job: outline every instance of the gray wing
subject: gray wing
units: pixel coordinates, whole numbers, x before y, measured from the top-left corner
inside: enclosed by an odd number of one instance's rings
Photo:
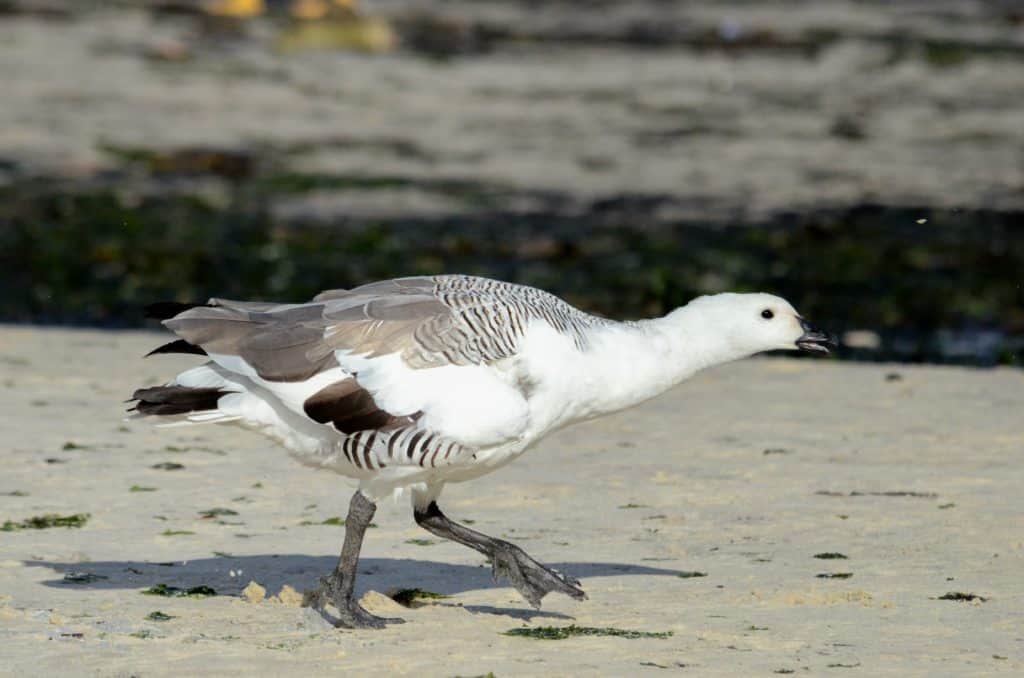
[[[239,356],[263,378],[272,381],[300,381],[338,365],[333,352],[342,351],[371,358],[398,352],[409,367],[422,368],[450,365],[477,365],[491,363],[514,355],[530,321],[542,320],[573,339],[581,350],[586,348],[586,329],[607,321],[581,312],[555,296],[534,288],[477,277],[452,275],[448,276],[403,278],[372,283],[349,290],[328,290],[306,304],[278,304],[211,299],[210,306],[195,307],[163,323],[182,338],[212,354]]]
[[[580,350],[586,347],[586,328],[607,322],[579,311],[557,297],[535,288],[470,276],[438,276],[390,280],[345,291],[335,290],[317,297],[325,302],[324,317],[328,322],[324,341],[330,349],[345,351],[371,358],[399,352],[405,363],[414,369],[446,365],[473,365],[488,364],[514,355],[530,321],[543,320],[557,330],[573,338]]]
[[[263,379],[274,382],[289,382],[304,381],[321,372],[339,366],[332,352],[323,350],[324,325],[322,304],[283,305],[260,302],[242,302],[213,298],[208,305],[190,309],[162,323],[188,343],[199,347],[212,356],[231,356],[240,358]]]

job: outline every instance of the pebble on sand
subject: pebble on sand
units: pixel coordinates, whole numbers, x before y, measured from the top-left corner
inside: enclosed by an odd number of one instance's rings
[[[250,581],[241,593],[241,597],[245,600],[251,603],[259,603],[263,601],[266,596],[266,589],[254,581]]]
[[[293,607],[301,607],[303,600],[303,595],[287,584],[282,587],[281,591],[271,600],[280,604]]]
[[[368,590],[359,601],[361,606],[371,613],[383,616],[393,616],[409,612],[408,609],[400,605],[391,598],[379,592],[372,590]]]

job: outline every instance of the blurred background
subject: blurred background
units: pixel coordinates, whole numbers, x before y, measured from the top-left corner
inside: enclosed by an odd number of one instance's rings
[[[784,295],[813,321],[842,335],[844,358],[1017,365],[1024,357],[1024,6],[1016,0],[643,0],[632,2],[505,0],[0,0],[0,321],[117,327],[142,325],[141,306],[159,299],[200,300],[210,296],[299,301],[325,288],[353,286],[384,277],[457,271],[541,286],[588,310],[619,319],[660,314],[706,292],[764,290]]]

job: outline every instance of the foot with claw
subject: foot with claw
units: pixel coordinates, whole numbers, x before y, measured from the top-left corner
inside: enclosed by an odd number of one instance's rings
[[[586,594],[579,586],[579,582],[537,562],[518,547],[506,541],[490,537],[451,520],[441,512],[436,503],[431,502],[424,511],[416,511],[414,515],[418,524],[433,534],[473,548],[488,557],[492,564],[492,572],[496,580],[500,575],[508,578],[512,584],[534,608],[539,609],[543,597],[554,590],[578,600],[586,599]]]
[[[401,623],[405,620],[397,618],[383,618],[372,614],[361,607],[354,597],[354,586],[359,554],[364,535],[377,507],[360,492],[356,491],[352,498],[345,524],[346,532],[338,564],[331,575],[321,578],[319,587],[304,594],[303,605],[314,608],[326,619],[337,627],[358,629],[363,628],[379,629],[390,623]],[[325,610],[329,603],[338,610],[338,618],[332,618]]]
[[[490,554],[492,565],[492,572],[495,579],[501,576],[507,577],[512,584],[535,609],[540,609],[542,597],[554,590],[578,600],[586,600],[586,594],[579,586],[578,581],[536,561],[515,545],[501,540],[494,540],[494,549]]]
[[[350,591],[346,592],[346,585],[333,575],[320,578],[320,586],[313,590],[305,592],[302,605],[306,607],[311,607],[316,610],[326,619],[339,628],[362,629],[382,629],[388,624],[403,623],[404,619],[396,618],[385,618],[374,615],[363,608],[354,598]],[[327,604],[333,605],[338,611],[338,618],[332,619],[326,608]]]

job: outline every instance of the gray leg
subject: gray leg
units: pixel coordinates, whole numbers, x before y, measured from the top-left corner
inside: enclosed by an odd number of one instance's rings
[[[493,577],[505,576],[534,608],[539,609],[543,597],[549,592],[558,591],[578,600],[586,599],[586,594],[579,586],[579,582],[537,562],[514,544],[482,534],[452,521],[442,513],[435,502],[431,502],[425,510],[414,510],[415,521],[422,527],[433,534],[470,547],[491,559]]]
[[[338,564],[332,574],[320,579],[320,587],[304,594],[303,606],[313,607],[336,626],[346,628],[383,628],[386,623],[401,623],[402,619],[388,619],[375,616],[363,609],[354,598],[354,585],[358,560],[364,534],[375,512],[376,506],[357,490],[352,498],[345,524],[345,537]],[[336,621],[331,619],[324,609],[329,602],[337,608],[339,616]]]

